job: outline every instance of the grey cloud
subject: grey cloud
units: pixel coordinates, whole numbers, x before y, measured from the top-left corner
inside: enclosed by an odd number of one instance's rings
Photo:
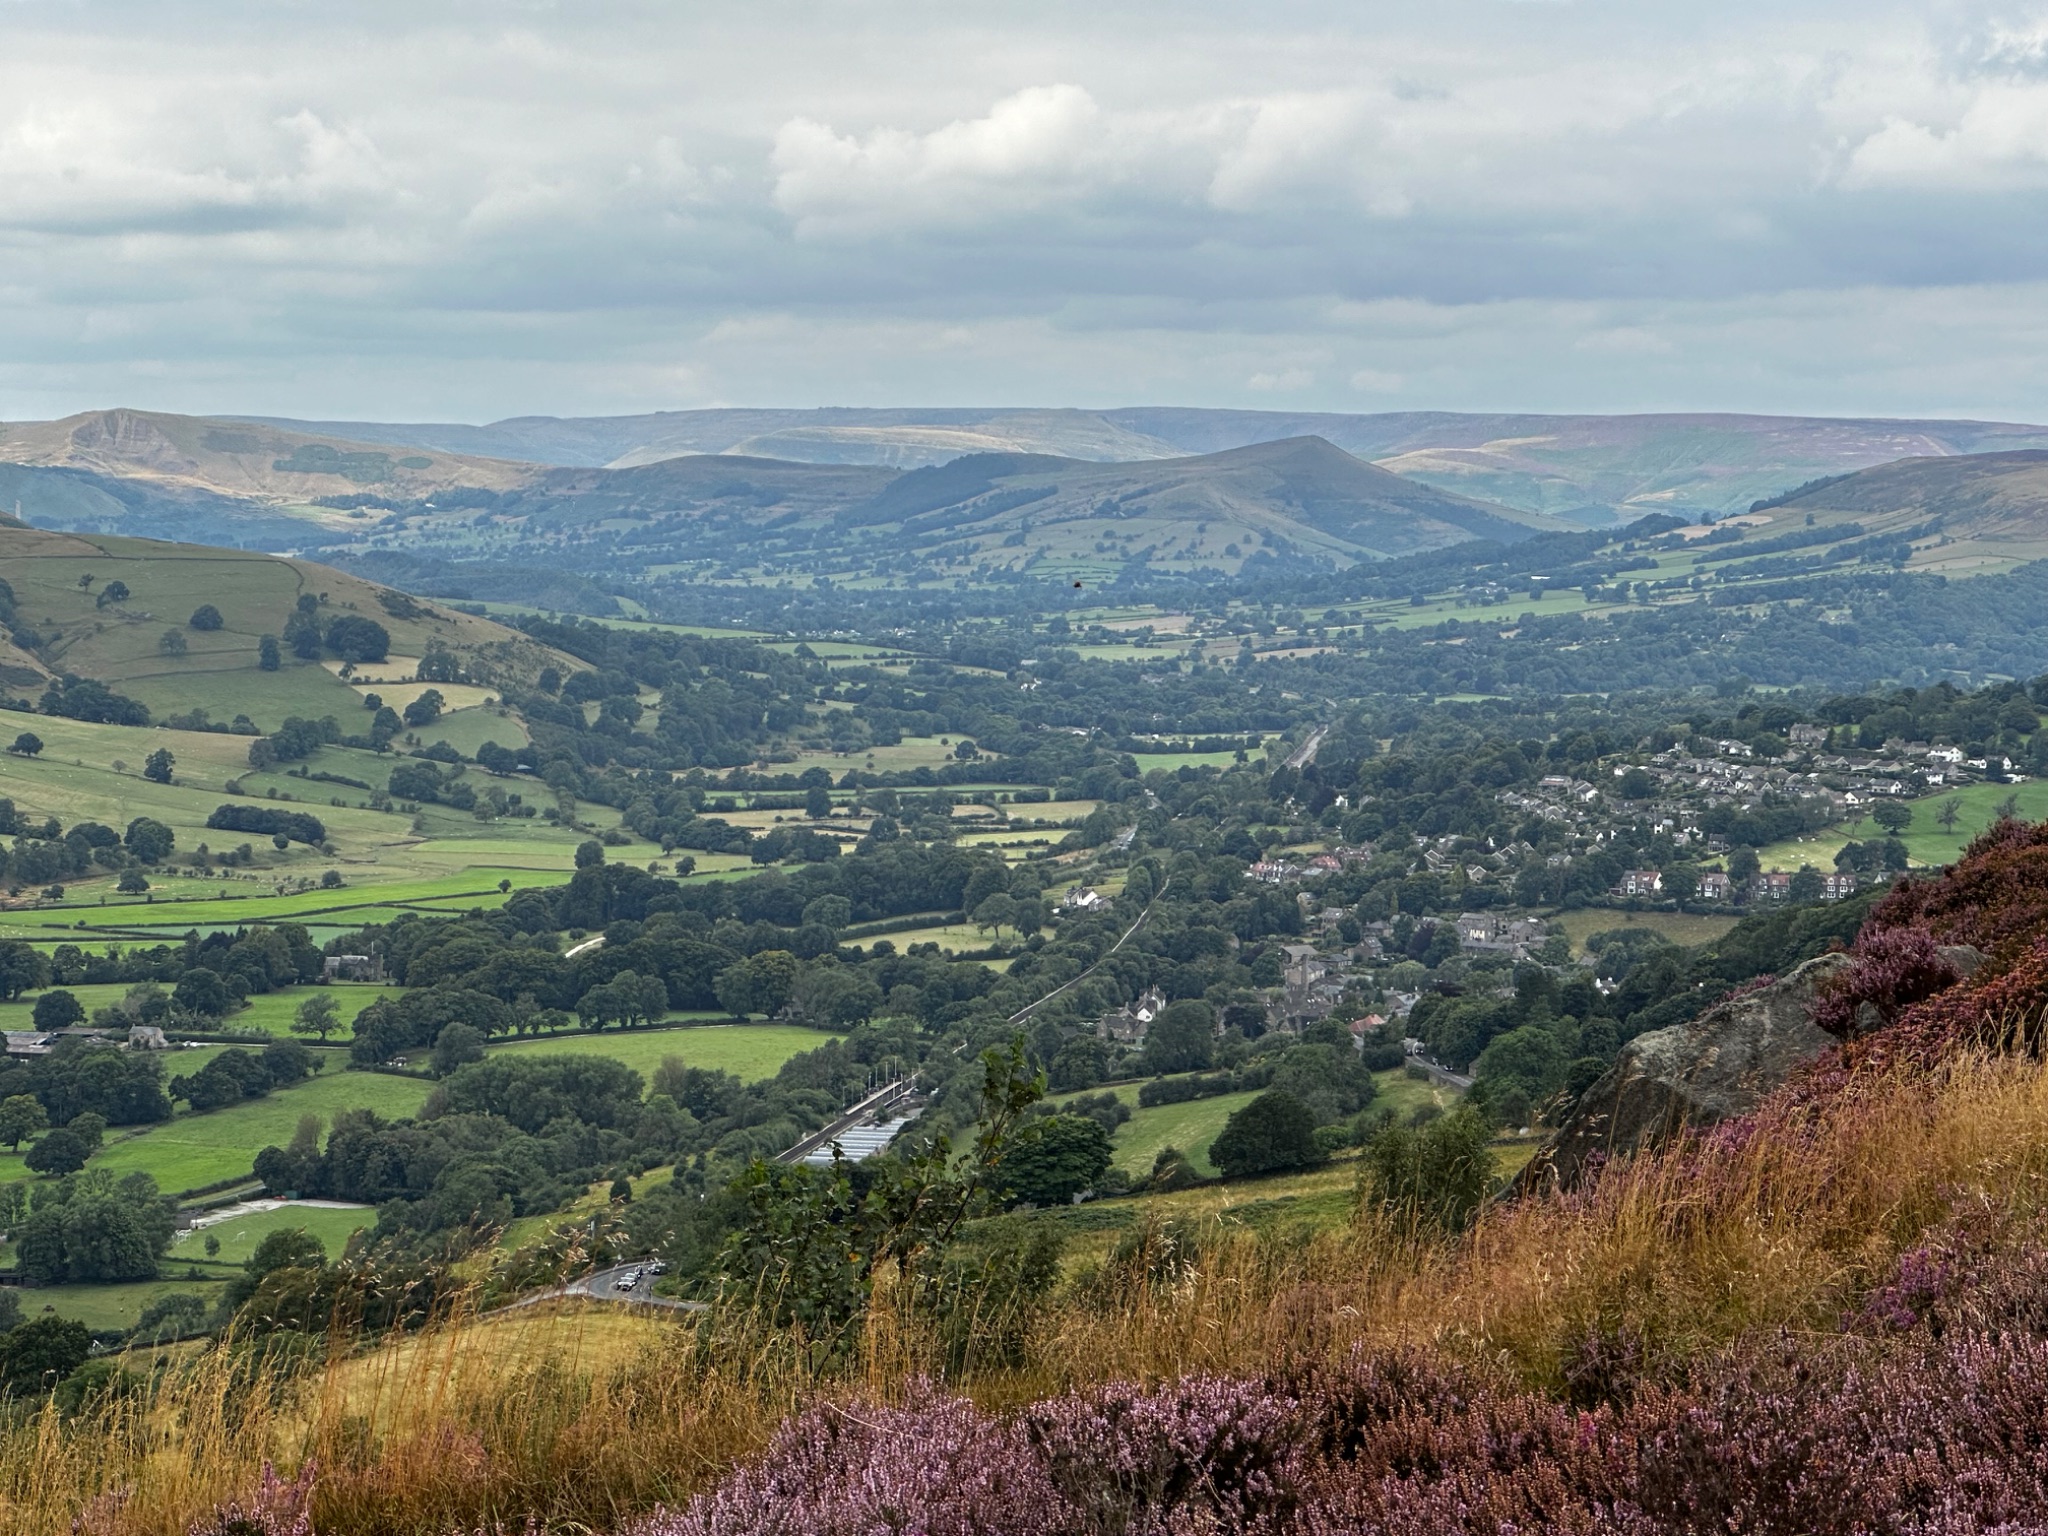
[[[819,3],[267,6],[223,3],[180,6],[13,4],[0,85],[0,415],[17,417],[121,400],[184,409],[444,416],[756,403],[1185,403],[1556,408],[1601,404],[2042,414],[2039,373],[2015,339],[2037,332],[2048,253],[2036,236],[2048,191],[2048,14],[1828,4],[1649,7],[1610,0],[1574,4],[1182,5]]]

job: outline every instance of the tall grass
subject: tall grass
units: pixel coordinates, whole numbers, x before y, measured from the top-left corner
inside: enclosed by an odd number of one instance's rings
[[[1767,1111],[1748,1127],[1613,1169],[1586,1194],[1495,1208],[1455,1242],[1400,1228],[1368,1205],[1341,1231],[1146,1230],[1114,1259],[1070,1280],[1026,1330],[1022,1355],[949,1384],[994,1410],[1106,1381],[1148,1383],[1207,1373],[1257,1377],[1332,1366],[1361,1345],[1424,1347],[1503,1385],[1570,1396],[1600,1359],[1626,1357],[1639,1372],[1670,1374],[1740,1338],[1832,1334],[1932,1231],[1957,1220],[2023,1221],[2037,1213],[2048,1174],[2048,1071],[2034,1061],[1970,1054],[1926,1074],[1857,1082],[1824,1104]],[[159,1367],[153,1388],[65,1422],[50,1408],[0,1430],[0,1528],[27,1536],[63,1532],[82,1508],[96,1533],[174,1533],[256,1483],[266,1460],[286,1471],[317,1461],[314,1519],[323,1536],[525,1524],[612,1529],[651,1504],[682,1500],[764,1445],[778,1421],[822,1397],[899,1403],[916,1380],[939,1373],[942,1343],[884,1289],[852,1354],[831,1364],[758,1312],[730,1308],[701,1328],[570,1307],[480,1318],[460,1305],[420,1334],[295,1364],[237,1342]]]

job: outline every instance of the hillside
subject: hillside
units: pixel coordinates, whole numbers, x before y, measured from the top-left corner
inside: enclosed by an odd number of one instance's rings
[[[684,457],[626,470],[555,469],[493,501],[487,514],[418,508],[368,529],[347,553],[400,552],[445,560],[531,561],[545,548],[549,564],[596,575],[628,570],[672,577],[761,580],[796,570],[837,580],[907,582],[998,577],[1109,579],[1123,570],[1236,572],[1260,557],[1338,566],[1486,538],[1509,542],[1559,526],[1550,519],[1475,502],[1391,475],[1315,438],[1304,438],[1195,457],[1110,465],[1039,454],[976,454],[912,472],[722,456]]]
[[[1599,524],[1658,511],[1720,516],[1823,475],[1841,474],[1908,456],[1950,455],[2048,446],[2048,427],[1959,421],[1810,418],[1720,414],[1603,416],[1419,412],[1340,414],[1137,407],[1103,411],[988,409],[702,410],[574,419],[524,417],[483,425],[267,421],[273,426],[358,441],[586,467],[643,463],[671,455],[743,453],[785,459],[917,467],[973,452],[1029,452],[1105,461],[1209,454],[1309,434],[1413,479],[1469,497]]]
[[[1911,568],[1957,575],[1987,573],[2048,556],[2048,450],[2024,450],[1956,457],[1913,457],[1853,474],[1787,498],[1766,511],[1777,522],[1826,528],[1854,524],[1872,536],[1895,536],[1912,544]]]
[[[362,685],[406,676],[429,649],[448,651],[464,674],[486,683],[524,683],[563,658],[490,620],[447,610],[328,567],[251,552],[0,525],[0,577],[13,593],[13,643],[0,658],[0,680],[11,693],[30,692],[50,673],[70,673],[104,682],[161,716],[203,709],[218,723],[246,714],[260,729],[274,729],[286,716],[362,713]],[[285,648],[276,671],[260,667],[261,637],[282,635],[300,597],[312,594],[323,619],[357,614],[381,625],[390,640],[387,660],[364,663],[344,682],[339,660],[301,660]],[[217,629],[194,629],[189,622],[200,606],[211,604],[222,618]]]
[[[41,524],[96,531],[191,537],[222,529],[227,541],[285,547],[364,520],[360,508],[317,505],[353,497],[427,498],[461,487],[498,491],[526,482],[533,467],[447,453],[408,453],[265,425],[117,409],[85,413],[55,421],[0,424],[0,505]]]

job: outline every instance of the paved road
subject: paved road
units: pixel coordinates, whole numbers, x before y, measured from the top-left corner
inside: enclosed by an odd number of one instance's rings
[[[1474,1080],[1471,1076],[1457,1073],[1430,1060],[1417,1056],[1408,1059],[1421,1065],[1429,1075],[1432,1083],[1453,1088],[1461,1092],[1469,1090],[1473,1085]]]
[[[617,1284],[625,1275],[642,1266],[636,1263],[613,1266],[549,1290],[531,1294],[495,1311],[508,1311],[559,1299],[576,1298],[684,1312],[708,1311],[705,1303],[658,1296],[645,1289],[654,1282],[654,1276],[643,1276],[640,1286],[631,1291],[620,1291]]]

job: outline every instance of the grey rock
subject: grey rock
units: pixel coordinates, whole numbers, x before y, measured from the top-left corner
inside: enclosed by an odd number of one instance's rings
[[[1749,1113],[1796,1070],[1837,1043],[1811,1021],[1811,1008],[1821,983],[1853,963],[1847,954],[1835,953],[1812,958],[1772,985],[1716,1005],[1687,1023],[1647,1033],[1627,1043],[1609,1071],[1589,1087],[1562,1126],[1516,1180],[1516,1191],[1575,1187],[1597,1163],[1655,1146],[1685,1128],[1701,1128]]]

